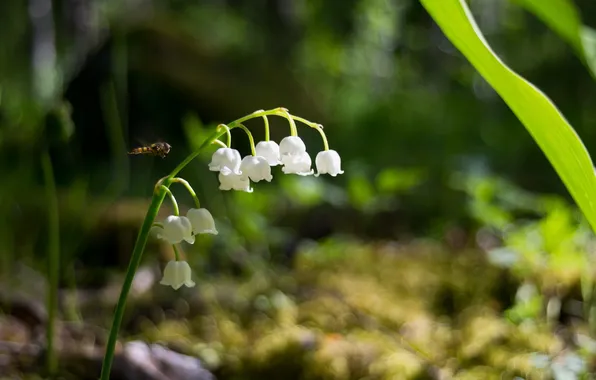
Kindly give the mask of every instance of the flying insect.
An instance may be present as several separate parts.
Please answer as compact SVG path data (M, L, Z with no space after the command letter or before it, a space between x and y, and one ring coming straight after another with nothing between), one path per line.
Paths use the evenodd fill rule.
M158 156L162 158L166 157L170 151L171 147L168 143L164 142L158 142L150 145L146 146L137 147L128 152L129 155L141 155Z

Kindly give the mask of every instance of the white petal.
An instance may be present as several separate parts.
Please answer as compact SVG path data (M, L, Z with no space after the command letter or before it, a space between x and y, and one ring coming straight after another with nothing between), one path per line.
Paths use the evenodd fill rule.
M207 233L216 235L218 234L213 217L207 209L203 208L197 209L192 207L187 213L187 217L190 221L192 226L193 232L195 234Z
M185 240L192 244L195 241L192 238L192 242L189 241L192 236L192 226L190 222L187 217L181 216L176 216L170 215L162 222L163 228L158 235L158 237L167 241L172 244L176 244L181 242L181 241Z
M259 156L247 156L243 158L240 169L244 175L248 176L250 180L254 182L258 182L262 180L267 180L269 183L272 179L271 168L266 158Z
M295 155L288 155L282 156L282 162L284 166L281 170L286 174L297 174L303 176L311 175L315 172L311 168L312 161L310 157L307 152L303 152L303 153Z
M220 171L219 176L220 185L219 189L227 191L229 190L233 190L249 192L253 192L253 190L250 186L250 182L248 177L243 174L237 174L233 172L227 168L224 168Z
M226 148L220 148L212 155L212 160L209 164L209 170L214 171L219 171L224 168L228 168L230 170L235 173L240 174L239 167L240 169L241 158L240 153L236 149Z
M317 174L314 175L317 177L322 174L328 174L334 177L339 174L343 174L345 172L341 168L341 159L338 153L334 150L325 150L327 151L322 151L317 154L316 159Z
M274 141L262 141L257 144L255 150L256 156L260 156L265 158L268 162L270 166L275 166L281 164L280 157L280 148L278 144Z
M306 152L306 147L304 143L300 137L296 136L286 136L280 143L280 154L282 158L283 163L283 156L288 154L293 155L300 154Z
M169 261L164 269L162 281L161 279L160 284L170 286L175 290L179 289L180 287L184 285L188 287L194 287L195 285L191 278L192 273L191 269L189 265L186 261L174 261Z

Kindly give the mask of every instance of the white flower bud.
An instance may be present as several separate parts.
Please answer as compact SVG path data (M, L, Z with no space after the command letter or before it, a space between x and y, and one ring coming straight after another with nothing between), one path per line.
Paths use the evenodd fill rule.
M224 168L227 168L234 173L241 174L240 169L241 160L241 156L238 150L229 148L220 148L215 151L209 164L209 170L214 171L220 171Z
M186 261L169 261L164 269L162 281L161 279L160 284L170 286L175 290L179 289L180 287L184 285L188 287L194 287L195 285L191 278L191 269L189 265Z
M195 209L197 208L190 208L187 213L187 217L190 221L192 228L193 234L209 233L217 236L218 232L216 228L214 220L211 214L207 209L203 208Z
M282 162L284 166L281 170L286 174L297 174L303 176L311 175L315 172L311 169L312 160L306 151L302 153L282 156Z
M225 191L232 190L243 191L251 193L254 190L250 186L250 182L248 177L243 174L238 174L234 173L226 167L221 170L219 174L219 178L220 184L219 189Z
M296 136L288 136L281 140L280 145L280 153L283 163L283 155L297 155L306 152L306 147L304 143L300 137Z
M264 157L258 156L245 156L242 161L240 169L242 173L254 182L258 182L262 180L265 180L269 182L272 180L271 168L268 162Z
M315 178L322 174L328 174L334 177L339 174L343 174L345 172L341 168L341 159L338 153L334 150L325 150L327 151L322 151L317 154L315 162L316 162L317 174L315 174Z
M268 162L270 166L276 166L281 164L280 157L280 148L278 144L274 141L260 141L256 146L255 150L256 156L260 156L265 158Z
M183 240L193 245L195 238L192 234L192 225L188 218L183 216L172 216L167 217L162 224L163 228L158 231L157 237L167 241L171 244L175 244L179 243Z

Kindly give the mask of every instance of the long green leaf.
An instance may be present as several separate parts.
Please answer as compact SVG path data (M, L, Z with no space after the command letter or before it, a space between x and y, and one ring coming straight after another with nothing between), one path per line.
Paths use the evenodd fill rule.
M423 5L448 38L465 56L478 71L503 99L527 129L549 160L590 223L594 231L596 231L596 177L590 156L576 133L548 97L533 85L504 64L491 49L476 24L473 17L464 0L420 0Z
M593 29L582 24L579 11L572 0L510 0L523 7L540 19L558 34L572 46L588 68L595 79L596 77L596 31Z

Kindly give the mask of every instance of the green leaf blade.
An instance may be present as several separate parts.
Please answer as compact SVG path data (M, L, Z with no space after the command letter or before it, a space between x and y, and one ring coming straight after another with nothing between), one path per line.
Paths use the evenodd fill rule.
M477 26L471 13L463 0L420 0L423 5L448 38L462 53L501 97L527 129L544 153L596 232L596 177L593 164L587 151L577 134L549 98L536 87L511 69L493 52Z
M579 11L572 0L512 0L510 1L526 9L540 19L568 43L572 46L580 58L589 70L591 75L596 79L596 31L589 27L583 25Z

